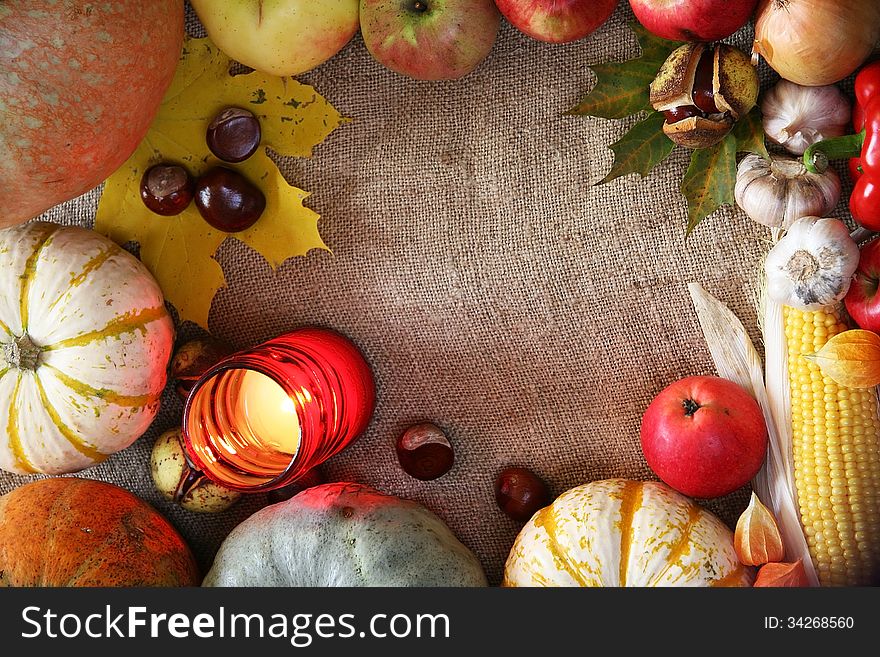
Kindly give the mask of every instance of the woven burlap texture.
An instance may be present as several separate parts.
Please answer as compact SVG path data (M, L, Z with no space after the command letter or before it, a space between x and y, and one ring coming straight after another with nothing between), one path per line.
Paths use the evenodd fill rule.
M712 363L690 304L685 284L697 280L732 307L757 338L754 294L766 233L733 208L717 212L685 240L686 203L677 190L689 156L680 149L644 180L635 175L596 187L612 163L611 145L630 123L564 115L594 82L588 65L637 55L630 8L624 2L612 19L589 38L569 45L539 44L505 25L489 59L462 81L433 83L410 80L386 70L371 58L359 37L335 58L303 78L353 121L336 130L311 158L281 161L288 180L313 194L306 203L321 214L320 229L332 252L314 251L272 270L261 257L237 241L229 239L216 254L229 282L212 303L210 330L242 349L304 324L332 327L351 337L363 350L375 372L379 399L372 424L358 442L325 465L328 480L354 480L421 502L441 516L480 560L495 583L520 525L504 516L494 502L495 474L508 465L528 466L545 478L555 495L577 484L608 477L653 478L639 447L640 417L652 398L667 384L685 375L713 373ZM130 448L80 475L112 482L129 489L160 509L185 536L205 569L229 530L267 501L264 495L251 496L223 515L195 515L165 502L154 489L149 474L149 453L157 435L180 421L181 404L170 391L152 429ZM427 419L445 428L456 450L455 466L444 478L422 483L403 473L395 456L394 441L407 426ZM46 213L52 221L92 226L98 190ZM746 489L708 505L731 525L746 503ZM0 492L6 492L29 479L0 473ZM182 326L182 338L197 333L191 326Z

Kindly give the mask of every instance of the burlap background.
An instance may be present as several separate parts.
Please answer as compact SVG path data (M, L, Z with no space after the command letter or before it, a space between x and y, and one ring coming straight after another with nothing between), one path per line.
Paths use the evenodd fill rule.
M230 285L213 300L211 332L244 348L303 324L334 327L356 340L374 368L379 390L377 413L366 435L324 467L329 480L353 480L420 501L440 515L481 560L492 582L498 582L509 547L520 527L497 510L493 494L494 475L506 465L526 465L541 474L557 494L574 485L605 477L651 478L637 442L641 414L654 395L668 383L683 376L714 371L686 292L686 282L699 281L730 305L750 328L756 326L752 300L765 233L733 208L720 211L684 240L685 203L677 190L688 156L680 150L646 179L631 176L597 188L613 159L607 146L621 136L627 123L563 116L593 82L588 65L636 55L629 5L623 1L611 21L586 40L563 46L533 42L505 24L491 57L464 81L440 83L417 82L393 74L374 61L358 36L341 54L304 78L354 121L332 134L311 159L282 162L290 181L314 194L307 203L322 215L320 230L332 250L290 260L273 273L261 257L232 239L217 253ZM136 493L164 512L186 537L206 569L227 531L266 502L264 495L252 496L222 515L198 516L164 502L154 490L147 468L154 437L180 420L181 403L168 393L162 411L151 430L131 448L81 475L111 481ZM393 442L408 425L427 418L446 428L457 452L451 473L433 482L418 482L400 471ZM49 220L91 226L98 196L95 192L48 212ZM732 524L746 502L746 490L709 504ZM0 492L7 492L28 479L0 473ZM181 337L194 335L193 326L182 326ZM737 41L748 44L750 33L744 29Z

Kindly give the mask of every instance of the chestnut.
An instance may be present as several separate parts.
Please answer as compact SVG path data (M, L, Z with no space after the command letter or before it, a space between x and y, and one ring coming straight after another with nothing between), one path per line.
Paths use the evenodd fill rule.
M442 430L432 423L422 423L410 427L400 436L396 444L396 452L401 466L406 473L413 477L424 481L436 479L447 473L452 468L454 461L454 453L451 444Z
M700 58L696 69L691 97L693 104L674 107L664 111L667 124L675 124L688 118L697 117L705 118L710 114L718 114L719 111L714 98L713 68L714 58L711 51L704 51Z
M207 223L219 230L231 233L243 231L253 226L265 210L266 200L262 191L241 174L234 170L224 167L215 167L201 176L196 184L195 202L200 213Z
M551 500L549 491L545 483L533 471L520 467L511 467L503 470L496 479L495 486L495 494L496 502L503 512L511 518L518 521L528 521L536 511L550 504Z
M257 150L261 141L261 126L257 118L249 111L241 108L231 107L220 112L209 124L206 134L206 141L209 148L216 157L226 162L233 163L241 162L252 156Z
M227 344L210 336L192 340L183 344L174 352L170 366L169 378L175 381L175 390L182 399L186 400L193 385L205 372L218 362L233 352L232 348Z
M709 147L721 141L731 130L736 122L747 114L756 105L759 89L759 78L747 55L737 48L724 44L689 43L680 47L671 53L650 85L650 101L653 108L666 116L663 131L674 143L693 149Z
M664 115L666 120L666 124L671 125L692 117L703 116L701 110L695 106L680 106L664 111Z
M695 106L705 114L716 114L720 112L715 100L714 77L714 52L710 50L703 52L696 69L692 96Z
M163 216L171 216L178 215L186 209L193 199L194 193L194 185L191 177L187 170L180 166L168 164L158 164L146 170L142 178L140 191L142 200L146 207L156 214Z

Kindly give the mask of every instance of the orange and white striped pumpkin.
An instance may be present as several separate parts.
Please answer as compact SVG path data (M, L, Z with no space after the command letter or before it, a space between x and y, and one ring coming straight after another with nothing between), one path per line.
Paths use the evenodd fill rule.
M139 261L111 241L90 230L39 222L0 231L0 468L11 472L59 474L80 470L103 460L106 456L127 447L145 432L158 411L160 395L166 382L166 367L171 354L174 330L158 284Z
M517 587L536 586L642 587L652 586L751 586L753 570L739 563L734 548L732 532L714 515L662 483L610 479L575 487L535 514L517 537L505 566L503 586Z

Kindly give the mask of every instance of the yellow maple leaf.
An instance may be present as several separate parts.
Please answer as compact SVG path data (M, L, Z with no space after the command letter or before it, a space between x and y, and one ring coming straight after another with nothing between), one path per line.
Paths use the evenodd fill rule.
M158 281L168 301L175 306L181 320L190 320L206 328L214 293L226 285L223 271L213 256L226 238L238 239L262 254L274 269L290 256L304 255L313 248L327 249L317 229L318 214L302 205L308 193L289 185L265 149L270 148L281 155L305 157L345 120L317 91L292 79L268 76L256 72L234 76L228 73L233 62L207 39L187 39L175 77L145 139L127 162L107 180L97 211L95 230L120 243L139 242L141 259ZM140 185L144 171L161 161L182 164L196 177L217 164L234 168L260 187L266 196L266 211L254 226L235 235L218 231L205 222L193 203L178 216L164 217L152 213L140 200ZM243 163L232 165L218 161L208 149L205 139L207 126L218 112L231 106L249 109L261 122L263 141L258 152Z

